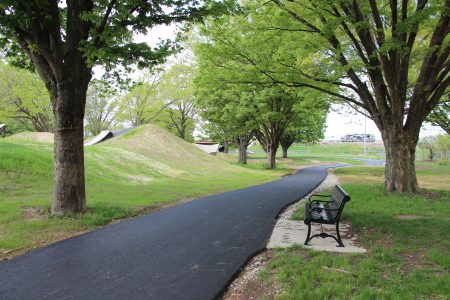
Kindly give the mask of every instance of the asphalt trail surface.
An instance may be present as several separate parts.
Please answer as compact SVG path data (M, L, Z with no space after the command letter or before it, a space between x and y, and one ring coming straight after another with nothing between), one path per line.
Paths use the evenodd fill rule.
M286 206L303 197L325 179L328 165L306 168L293 175L261 185L210 196L100 229L41 248L8 261L0 262L0 299L212 299L220 297L230 282L238 273L241 267L253 256L265 248L279 213Z

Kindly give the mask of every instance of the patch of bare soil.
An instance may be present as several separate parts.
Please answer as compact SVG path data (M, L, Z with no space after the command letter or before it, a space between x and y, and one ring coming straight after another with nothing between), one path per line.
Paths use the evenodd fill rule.
M410 273L414 270L416 270L422 268L425 264L426 257L427 253L427 249L425 247L421 247L418 251L414 252L409 252L401 255L400 259L404 262L404 265L401 271L405 275L409 274Z
M382 239L378 239L374 242L373 247L367 249L367 251L369 254L373 253L373 249L378 247L387 249L392 248L394 244L393 240L392 235L387 235L386 237ZM372 228L368 229L364 227L364 229L363 230L365 235L369 235L375 234L375 229Z
M424 218L422 216L414 215L397 215L396 217L401 220L413 220L420 219Z
M421 189L419 189L417 193L418 194L430 200L434 200L432 201L439 199L439 196L435 193L429 190Z
M43 208L41 207L32 207L24 206L22 207L21 208L21 213L23 218L28 221L39 220L46 218L46 216Z
M54 135L53 133L45 132L22 132L24 133L19 133L9 137L10 139L23 140L39 142L53 143L54 141Z
M272 251L265 251L252 259L242 271L238 278L232 283L222 298L224 300L237 300L260 299L262 298L267 299L274 299L282 293L282 289L276 279L275 274L270 273L268 266L270 261L275 257ZM262 279L259 273L263 270L269 272L270 281Z

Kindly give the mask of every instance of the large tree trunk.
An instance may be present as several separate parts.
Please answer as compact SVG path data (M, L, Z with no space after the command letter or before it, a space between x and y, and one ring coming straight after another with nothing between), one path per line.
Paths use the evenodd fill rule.
M235 142L238 149L239 155L238 159L238 163L243 164L247 164L247 150L251 137L248 135L240 135L235 137Z
M85 189L84 160L83 137L83 121L86 98L87 87L90 77L88 74L87 78L75 81L68 79L65 84L59 84L55 104L55 113L56 123L54 143L54 186L53 199L51 209L52 214L76 213L84 211L86 206Z
M284 158L288 158L288 150L293 143L294 143L295 139L289 136L283 135L280 139L280 143L282 150L282 157Z
M279 142L277 138L275 136L271 141L267 143L266 153L267 163L267 168L270 169L274 169L276 166L276 155L279 144Z
M276 149L271 149L267 151L267 168L270 169L274 169L276 166Z
M223 146L224 148L223 153L228 154L229 152L229 142L227 138L224 138L223 141Z
M247 164L247 146L243 144L240 144L238 148L239 156L238 163L243 164Z
M284 128L279 130L276 125L272 126L273 130L267 130L263 131L261 130L256 133L256 137L266 154L267 165L266 163L267 169L274 169L276 166L276 161L275 159L277 150L280 143L280 138L282 135Z
M418 138L407 138L403 135L397 135L391 134L389 135L383 135L383 140L386 152L385 179L385 185L388 192L393 192L395 191L409 193L413 193L417 191L418 185L415 168L415 152Z

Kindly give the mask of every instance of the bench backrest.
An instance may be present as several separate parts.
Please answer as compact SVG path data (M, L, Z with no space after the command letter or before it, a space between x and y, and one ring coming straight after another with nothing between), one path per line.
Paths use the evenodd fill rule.
M350 201L350 197L341 186L337 185L335 185L331 192L331 196L332 200L333 200L339 204L339 206L344 203Z
M335 219L339 219L346 202L350 201L351 198L340 185L335 185L331 192L331 197L330 197L333 202L329 204L331 205L329 206L333 206L334 209L338 209Z

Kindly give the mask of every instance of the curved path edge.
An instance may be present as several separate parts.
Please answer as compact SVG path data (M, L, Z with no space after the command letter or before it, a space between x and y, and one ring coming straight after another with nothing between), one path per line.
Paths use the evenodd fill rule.
M297 201L310 192L326 178L327 169L347 165L327 165L305 168L292 175L264 184L202 198L141 217L109 226L32 251L9 261L0 262L0 299L112 299L211 299L220 297L245 264L254 256L265 249L278 217L285 207Z

